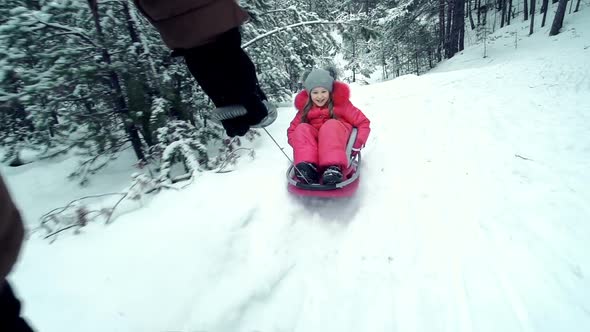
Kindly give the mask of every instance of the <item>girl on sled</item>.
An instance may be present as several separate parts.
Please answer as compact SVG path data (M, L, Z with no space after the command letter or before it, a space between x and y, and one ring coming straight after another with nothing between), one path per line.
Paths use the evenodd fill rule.
M345 83L334 79L330 72L322 69L313 69L304 80L304 89L297 94L294 104L298 111L287 130L288 142L292 147L294 155L295 173L299 181L310 184L316 183L335 184L343 180L343 171L348 165L346 146L353 127L358 129L357 137L353 147L353 153L359 151L365 144L370 132L370 121L360 110L350 102L350 87Z

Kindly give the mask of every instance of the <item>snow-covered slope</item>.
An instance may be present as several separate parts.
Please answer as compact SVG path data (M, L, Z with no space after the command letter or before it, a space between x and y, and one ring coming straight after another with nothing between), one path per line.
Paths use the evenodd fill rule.
M204 174L184 190L163 192L139 211L121 216L111 226L89 225L82 234L64 236L51 245L35 236L28 240L11 280L24 303L24 313L40 332L86 331L342 331L590 331L590 188L590 12L586 6L579 13L568 15L563 33L552 38L543 29L528 38L525 26L516 24L498 32L498 37L489 45L486 59L480 46L470 48L421 77L410 75L368 86L352 86L353 101L372 121L372 132L363 155L361 186L355 197L343 200L300 199L287 194L284 172L290 163L265 133L255 143L256 159L243 161L234 173ZM32 225L45 198L33 195L41 188L30 178L43 178L61 166L45 165L22 172L5 170L17 200ZM268 130L289 153L285 130L294 114L293 108L281 108L277 122ZM72 195L72 188L59 187L59 178L52 178L54 196ZM517 28L521 37L516 50L511 32ZM104 174L105 183L117 184Z

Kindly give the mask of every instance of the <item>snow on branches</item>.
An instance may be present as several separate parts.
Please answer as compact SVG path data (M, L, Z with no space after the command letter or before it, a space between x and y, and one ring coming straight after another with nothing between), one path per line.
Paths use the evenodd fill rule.
M161 179L169 179L172 165L175 160L180 159L183 163L187 172L194 175L200 170L200 165L196 158L192 149L190 140L181 140L170 143L163 151L161 159L162 161L160 175Z
M202 168L209 169L209 157L207 144L209 131L202 127L196 128L189 122L178 120L167 121L164 127L157 129L157 144L152 147L151 154L159 163L160 167L160 173L159 177L161 181L167 181L172 179L172 168L177 162L184 166L185 173L195 176Z

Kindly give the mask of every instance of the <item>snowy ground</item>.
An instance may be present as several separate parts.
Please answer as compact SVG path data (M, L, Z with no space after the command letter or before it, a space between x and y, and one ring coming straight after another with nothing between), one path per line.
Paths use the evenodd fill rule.
M258 155L252 162L245 159L233 173L203 175L185 190L164 192L138 211L123 215L109 226L89 225L82 234L63 236L53 244L34 236L28 241L11 279L24 302L24 313L40 332L144 331L429 331L590 331L590 315L590 187L590 12L585 5L581 12L567 16L563 34L549 38L547 28L528 38L524 24L499 31L484 59L481 45L471 48L424 76L406 76L387 82L352 88L353 101L372 121L372 132L363 155L361 185L355 198L338 201L300 199L287 194L284 174L289 162L265 135L253 143ZM16 170L2 169L30 225L44 212L82 194L120 190L128 175L131 159L120 160L85 192L63 182L63 164L29 166ZM285 131L294 114L293 108L281 108L278 121L269 130L289 154ZM520 29L518 49L514 49L514 36L508 32Z

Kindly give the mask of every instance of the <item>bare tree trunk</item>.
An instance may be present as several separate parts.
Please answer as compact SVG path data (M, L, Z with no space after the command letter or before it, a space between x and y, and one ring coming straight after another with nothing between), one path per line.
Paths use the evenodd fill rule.
M353 60L355 63L352 68L352 82L356 82L356 60L357 62L356 55L356 38L352 43L352 47L353 55L352 53ZM357 37L352 37L355 38Z
M510 25L511 21L512 11L512 0L508 0L507 18L507 25Z
M387 78L386 65L385 51L383 46L383 42L381 42L381 48L380 46L381 52L381 58L382 74L382 78L383 80Z
M574 12L578 12L579 10L580 0L577 0L576 7L574 11Z
M447 11L447 20L446 24L445 41L445 54L448 59L452 56L450 50L452 42L451 25L452 25L455 0L448 0Z
M131 18L129 7L127 2L120 2L123 6L125 17L127 23L127 27L130 35L131 41L134 43L140 43L140 40L136 30L134 26L133 27L133 22Z
M542 5L541 3L540 13L546 12L545 11L547 6L546 5L548 4L548 0L543 0Z
M413 52L416 54L414 54L416 66L416 75L419 75L420 74L419 69L419 58L418 51L416 50Z
M567 0L559 0L558 8L557 9L553 22L549 35L552 36L558 34L563 25L563 22L567 5Z
M440 37L439 43L439 47L438 51L439 55L439 59L442 59L442 52L444 51L445 47L445 11L444 13L445 5L445 0L439 0L439 39Z
M501 7L501 24L500 28L503 28L505 23L506 15L506 9L507 5L506 4L507 0L502 0L500 1Z
M482 24L485 26L487 25L487 18L488 8L489 8L486 3L483 8L484 8L483 15L484 13L483 20Z
M147 145L152 147L154 144L153 135L150 123L151 114L151 109L147 108L142 111L141 121L142 135ZM124 12L128 30L132 43L136 45L141 45L140 39L132 20L128 4L127 2L122 2ZM140 83L142 90L150 96L156 95L158 93L149 84L150 81L146 71L142 70L140 74ZM139 48L135 48L137 57L143 52Z
M463 50L464 50L464 41L465 25L465 21L466 20L462 19L458 23L459 27L458 44L458 50L459 52ZM458 17L462 18L465 14L464 12L465 8L464 4L466 0L458 0L460 3L460 7L457 16Z
M50 137L54 137L56 133L54 127L58 125L59 124L59 120L58 115L56 111L51 111L50 115L50 119L48 129L49 129Z
M528 0L524 0L524 6L523 10L524 16L524 21L528 20ZM531 0L531 2L537 1L535 0Z
M542 21L541 27L544 27L546 21L546 17L548 9L548 0L543 0L542 7L543 16Z
M464 42L465 30L465 26L463 23L460 30L459 41L459 46L458 50L461 51L465 50L464 49Z
M13 99L11 100L0 103L0 112L7 114L13 119L12 123L18 123L23 128L27 128L30 133L35 132L35 127L32 121L28 116L29 115L25 106L17 99ZM16 94L20 93L22 89L20 86L21 79L17 71L11 68L6 70L5 74L5 82L9 83L5 86L9 93L17 95ZM14 131L17 132L18 128L14 127ZM17 137L20 139L24 139L24 137Z
M468 14L470 22L471 28L473 31L476 28L474 22L472 15L472 11L470 3L471 3L471 0L469 0L468 10Z
M454 56L458 51L462 50L462 32L464 32L464 23L465 21L463 17L464 3L465 0L454 0L454 5L453 14L451 35L449 39L450 43L449 51L450 57Z
M531 0L531 15L530 28L529 35L532 35L534 31L534 22L535 14L536 0ZM548 0L544 0L546 1Z
M111 69L108 72L109 82L111 87L115 93L115 112L121 116L125 130L130 140L135 153L139 160L145 160L145 156L142 149L140 136L137 128L130 116L128 107L121 88L120 80L117 73ZM102 60L110 67L112 64L111 56L105 46L103 33L101 25L100 25L98 12L95 1L89 0L88 2L91 10L95 26L101 49Z
M477 1L476 5L477 9L477 24L478 26L482 23L481 22L480 18L482 9L481 4L481 0L475 0Z

